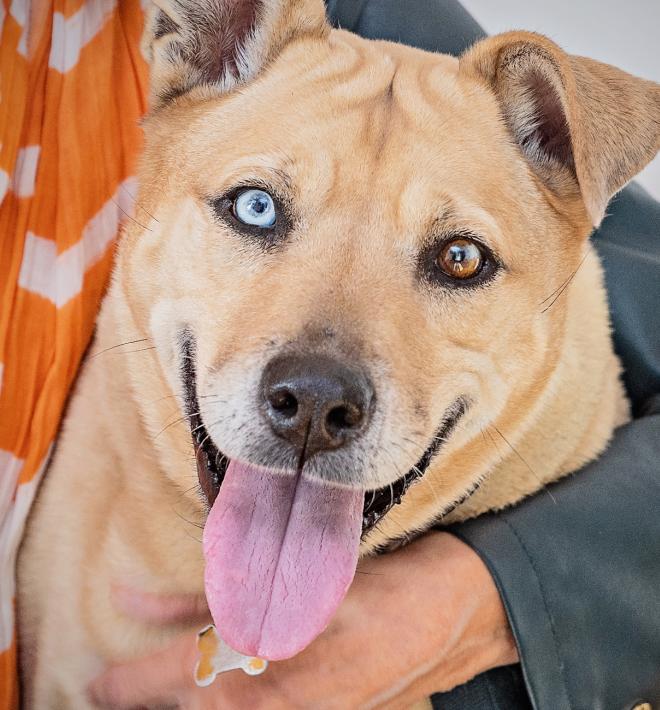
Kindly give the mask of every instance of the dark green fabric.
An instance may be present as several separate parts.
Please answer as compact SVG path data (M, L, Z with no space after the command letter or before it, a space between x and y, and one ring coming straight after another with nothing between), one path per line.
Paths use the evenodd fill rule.
M611 201L603 227L594 234L593 241L605 267L606 281L614 330L615 346L625 366L624 381L635 408L635 414L640 414L646 401L654 394L660 393L660 204L647 194L639 185L632 184Z
M640 700L660 704L660 415L643 417L620 429L606 454L576 475L549 488L552 497L542 493L501 514L485 516L457 527L452 531L471 545L486 562L501 592L519 648L526 680L536 709L553 710L600 708L608 710L624 710Z
M552 496L540 494L503 513L483 516L452 530L473 547L487 563L502 595L521 655L527 692L526 696L519 665L491 671L450 692L433 696L433 706L445 710L528 710L531 703L536 710L627 710L643 700L660 707L660 415L660 381L660 205L633 183L613 201L601 229L594 236L594 244L604 263L617 351L624 361L626 385L638 419L618 431L607 453L578 474L552 486ZM328 5L334 23L370 38L392 39L430 50L458 54L484 33L459 4L450 0L329 0Z
M458 687L450 693L438 694L432 698L432 705L439 710L531 710L531 706L523 677L520 671L520 666L516 664L495 669L473 681Z
M327 4L330 16L336 25L370 39L386 39L411 45L427 50L459 55L464 49L485 36L484 31L466 10L457 1L448 0L328 0Z

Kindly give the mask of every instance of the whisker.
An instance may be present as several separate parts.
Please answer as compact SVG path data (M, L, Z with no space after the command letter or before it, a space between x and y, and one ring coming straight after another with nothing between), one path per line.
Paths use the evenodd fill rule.
M178 417L177 419L163 427L153 438L154 441L159 436L165 431L171 427L183 422L184 420L189 419L199 414L199 412L195 412L197 413L188 414Z
M197 474L189 476L191 478L195 478L196 482L195 484L194 484L190 487L189 488L182 491L182 496L188 495L190 493L195 490L199 490L200 485L199 484Z
M147 347L133 350L129 351L122 351L121 352L116 354L128 354L147 351L156 349L156 346L149 346L151 347Z
M505 459L499 448L491 432L487 429L485 432L488 436L490 440L497 452L499 458L499 462L501 462ZM484 433L484 429L482 427L482 436Z
M90 358L94 358L102 354L115 349L121 347L128 345L135 344L142 342L145 342L149 340L149 338L143 338L139 339L123 342L106 348L96 353L90 355Z
M203 424L199 424L199 425L192 429L191 432L193 434L200 430L204 428L204 426Z
M136 201L134 196L130 192L124 185L118 186L125 191L129 196L133 202L135 206L141 209L150 217L155 221L159 224L159 222L148 210L138 203Z
M566 281L560 286L556 295L552 295L542 301L540 305L546 302L552 298L551 302L541 311L542 314L548 311L561 296L573 280L584 263L587 257L591 252L591 244L589 244L580 262L577 267Z
M201 529L203 530L204 526L203 524L199 523L197 523L188 519L177 511L175 509L175 513L180 519L196 528Z
M542 300L538 305L542 305L553 298L557 294L568 284L571 278L570 274L564 281L562 281L560 285L549 294L549 296Z
M538 475L526 460L508 440L494 424L490 424L519 459L534 476L541 485L543 490L547 493L556 505L557 501L551 492L546 486Z
M203 449L204 444L212 437L209 436L211 435L207 433L207 435L202 441L199 445L198 450L198 451L202 451ZM196 454L195 459L197 462L197 456Z
M127 217L133 222L139 226L143 229L151 232L152 230L139 222L139 221L132 216L123 208L121 206L114 198L110 198L111 200L123 214Z
M162 396L158 398L157 398L146 403L148 405L152 405L163 401L168 399L175 398L180 398L180 395L176 394L171 394L169 395Z

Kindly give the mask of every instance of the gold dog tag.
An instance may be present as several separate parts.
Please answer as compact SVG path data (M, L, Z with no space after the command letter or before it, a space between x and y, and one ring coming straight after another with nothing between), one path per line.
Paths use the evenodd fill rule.
M214 625L210 625L199 631L197 639L197 646L200 656L195 668L195 682L198 687L205 687L211 685L218 674L224 672L241 668L247 675L258 675L264 672L268 665L268 661L259 658L246 656L230 648L220 637Z

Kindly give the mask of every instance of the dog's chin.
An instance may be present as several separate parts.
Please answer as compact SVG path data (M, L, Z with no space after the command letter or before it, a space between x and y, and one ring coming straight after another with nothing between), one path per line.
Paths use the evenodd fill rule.
M410 487L423 477L430 463L466 411L467 403L465 398L459 397L447 410L440 426L434 436L431 443L417 463L405 474L386 486L376 489L365 489L362 522L362 534L363 538L395 505L399 505ZM230 459L218 449L205 427L199 413L190 416L191 431L200 486L209 508L213 505L223 483ZM189 401L196 402L192 412L199 412L194 391L189 393Z

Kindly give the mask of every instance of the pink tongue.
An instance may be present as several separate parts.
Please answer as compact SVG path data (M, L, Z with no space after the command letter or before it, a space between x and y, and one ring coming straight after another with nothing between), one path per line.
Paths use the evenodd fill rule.
M234 650L274 661L290 657L303 649L326 627L349 587L356 569L361 530L364 493L360 491L329 485L298 475L273 471L232 461L229 465L218 496L206 522L203 539L206 562L205 587L210 611L221 636Z

